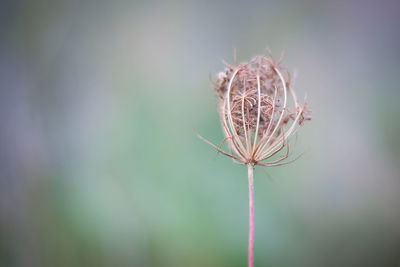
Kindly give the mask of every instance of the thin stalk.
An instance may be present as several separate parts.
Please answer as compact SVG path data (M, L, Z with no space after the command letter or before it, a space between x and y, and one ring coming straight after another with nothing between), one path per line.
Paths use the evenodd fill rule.
M249 163L248 166L248 174L249 196L249 229L248 250L248 267L253 267L254 265L254 242L255 230L254 209L254 191L253 172L253 168L254 170L253 164Z

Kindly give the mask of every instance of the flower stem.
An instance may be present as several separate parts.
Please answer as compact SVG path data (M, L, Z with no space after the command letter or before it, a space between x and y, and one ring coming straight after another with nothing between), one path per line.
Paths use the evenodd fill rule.
M254 167L252 164L248 164L248 174L249 196L249 229L248 250L248 267L253 267L254 265L254 241L255 230L254 209L254 190L253 175L253 171Z

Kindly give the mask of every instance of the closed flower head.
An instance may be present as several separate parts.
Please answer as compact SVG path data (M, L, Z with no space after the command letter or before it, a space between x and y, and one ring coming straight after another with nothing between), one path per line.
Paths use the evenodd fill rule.
M244 62L234 66L228 64L224 71L219 73L217 80L214 84L216 92L220 99L219 104L220 117L225 137L224 141L228 142L230 148L233 153L229 153L205 140L208 143L220 152L232 158L237 162L244 165L278 166L289 162L284 162L289 156L288 138L295 133L304 122L311 119L310 111L305 104L300 104L291 85L290 73L270 57L262 56L257 56L248 62ZM285 148L285 153L273 161L269 159Z

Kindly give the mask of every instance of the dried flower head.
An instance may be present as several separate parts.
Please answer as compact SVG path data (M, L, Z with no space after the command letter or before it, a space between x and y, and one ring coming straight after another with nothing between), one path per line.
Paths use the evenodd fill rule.
M304 121L311 119L311 111L307 109L306 103L300 104L291 86L291 78L289 72L281 66L270 57L262 56L257 56L248 62L244 62L234 66L225 63L226 67L224 71L219 73L217 80L214 85L216 92L220 99L219 104L219 111L225 138L223 142L228 141L230 149L235 153L228 153L203 138L201 138L221 153L232 158L237 162L244 165L278 166L289 162L283 162L289 155L288 138L296 132L299 126L303 125ZM265 162L278 153L286 147L286 153L273 161Z

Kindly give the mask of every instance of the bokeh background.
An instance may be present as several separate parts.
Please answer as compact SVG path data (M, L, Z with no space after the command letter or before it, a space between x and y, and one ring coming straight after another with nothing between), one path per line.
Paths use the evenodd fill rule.
M232 63L235 48L238 60L246 60L269 49L277 59L284 50L284 65L299 74L294 86L301 98L306 94L314 119L300 130L295 151L305 155L292 164L277 168L257 168L255 173L256 251L255 266L400 266L400 87L400 5L398 1L157 1L17 1L1 1L0 17L0 266L247 266L248 205L247 169L220 155L196 137L198 133L218 144L223 138L216 109L217 101L208 78L224 68L221 59Z

